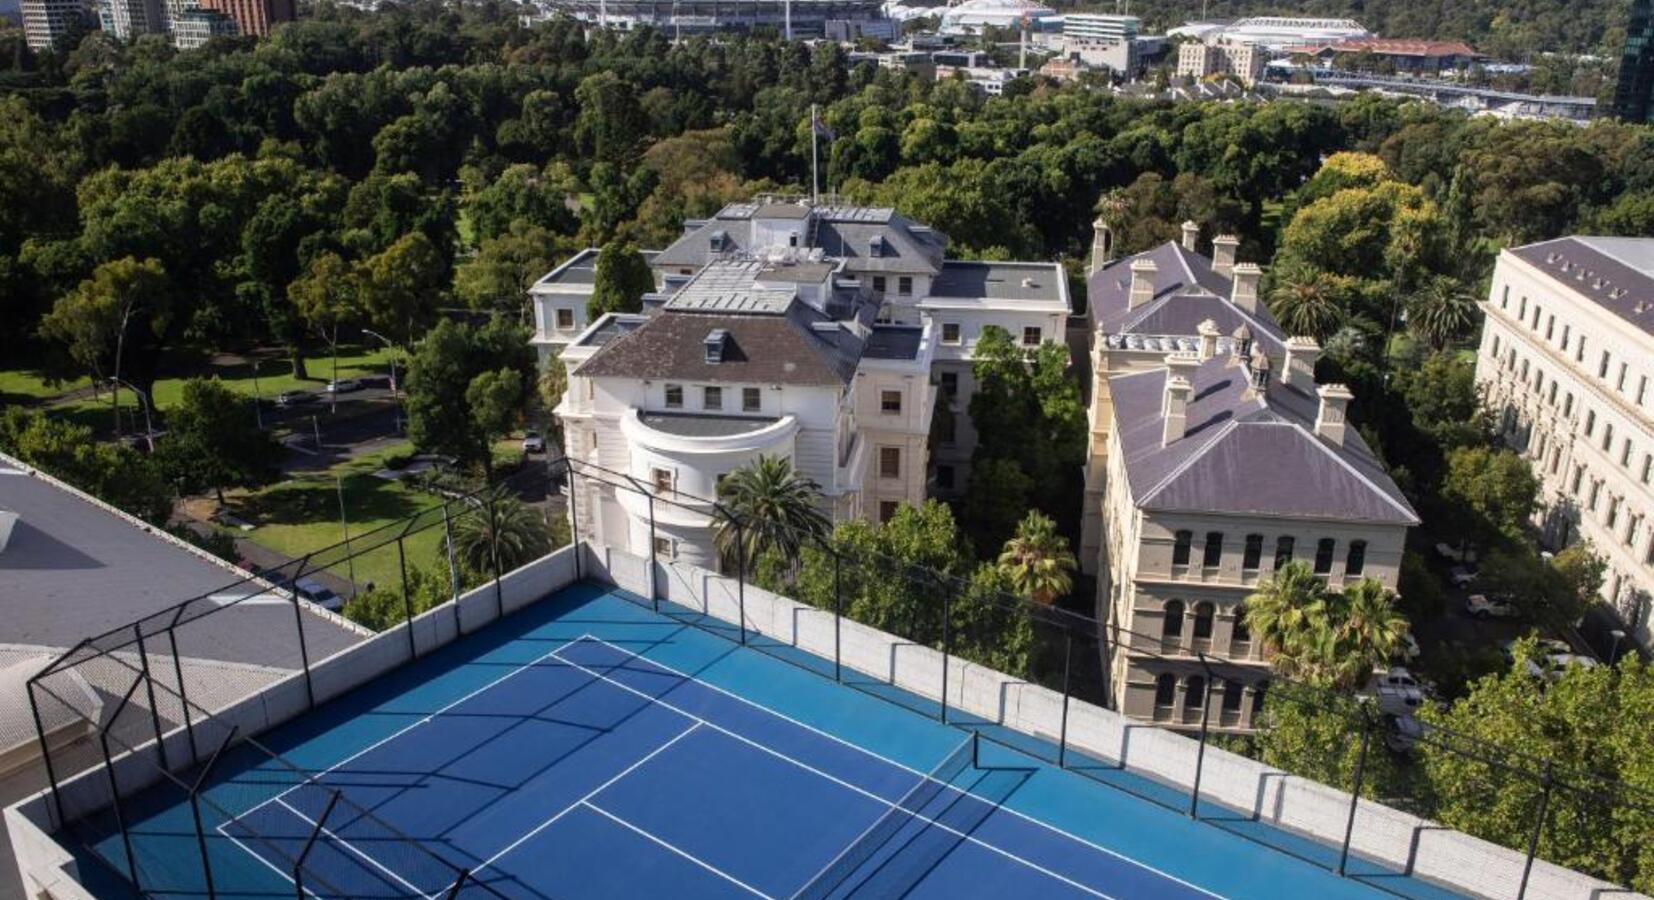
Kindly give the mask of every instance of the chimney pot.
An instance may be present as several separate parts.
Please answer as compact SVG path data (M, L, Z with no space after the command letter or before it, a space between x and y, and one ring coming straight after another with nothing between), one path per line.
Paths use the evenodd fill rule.
M1185 436L1187 432L1187 409L1192 390L1193 371L1200 366L1200 361L1188 353L1178 352L1167 357L1167 377L1163 405L1163 426L1162 447L1167 445Z
M1317 435L1338 446L1343 446L1347 431L1347 406L1353 395L1346 386L1339 384L1330 384L1318 388L1317 393L1320 401L1314 427Z
M1220 333L1214 321L1208 319L1201 322L1197 327L1199 361L1204 362L1213 358L1217 352L1217 344Z
M1321 347L1313 338L1302 336L1288 338L1286 344L1285 362L1282 368L1282 382L1307 394L1315 390L1315 367L1321 353Z
M1212 270L1223 277L1230 278L1235 267L1237 252L1240 241L1234 234L1224 234L1214 238L1213 243Z
M1185 250L1196 253L1200 232L1200 228L1198 224L1192 221L1185 221L1181 226L1182 245Z
M1128 309L1136 309L1153 300L1156 289L1155 283L1158 270L1157 266L1151 259L1139 259L1132 262L1130 267L1131 275L1128 304Z
M1262 274L1261 268L1256 263L1239 263L1232 268L1232 290L1231 301L1233 305L1249 314L1256 314L1258 310L1258 290Z

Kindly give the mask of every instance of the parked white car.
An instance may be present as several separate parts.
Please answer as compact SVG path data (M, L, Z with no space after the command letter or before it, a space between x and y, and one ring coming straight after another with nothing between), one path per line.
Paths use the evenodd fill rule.
M1387 672L1376 676L1371 687L1377 699L1377 705L1380 712L1390 716L1411 716L1423 705L1425 698L1423 688L1407 669L1395 666Z
M1423 723L1412 715L1398 716L1384 716L1384 741L1387 748L1396 753L1406 753L1413 750L1419 740L1423 737L1424 729Z
M1579 666L1583 668L1595 668L1601 665L1596 659L1578 654L1567 653L1545 656L1538 660L1527 660L1526 671L1530 676L1543 678L1548 681L1554 682L1560 680L1569 666Z
M1461 589L1465 588L1476 580L1478 576L1477 572L1465 566L1454 566L1450 573L1450 579L1454 586Z
M1574 648L1568 643L1559 639L1538 638L1537 643L1540 654L1547 656L1556 656L1572 654ZM1507 663L1515 661L1514 650L1517 643L1516 639L1502 641L1499 646L1502 654Z
M1481 594L1472 594L1467 599L1465 605L1466 612L1473 617L1481 619L1497 618L1502 619L1513 618L1517 616L1519 612L1516 606L1509 599Z
M543 436L536 431L531 431L526 432L522 442L522 449L526 454L543 453L545 450L545 442Z

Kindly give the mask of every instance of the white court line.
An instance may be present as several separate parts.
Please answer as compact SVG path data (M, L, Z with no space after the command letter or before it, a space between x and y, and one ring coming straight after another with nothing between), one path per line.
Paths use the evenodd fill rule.
M235 844L247 853L290 883L298 886L292 875L283 871L260 854L247 847L242 841L224 830L224 826L231 820L226 821L215 827L223 836ZM300 890L312 897L322 900L321 896L306 888L299 886Z
M930 779L928 774L777 711L704 680L588 633L582 638L606 645L630 658L642 660L663 670L703 685L710 689L871 757L920 777ZM1006 806L999 805L995 808L1081 844L1219 900L1228 900L1224 896L1192 883L1145 863ZM947 789L964 794L970 794L950 784L941 782ZM557 654L578 641L578 638L552 652Z
M739 880L704 861L624 819L587 801L581 801L581 805L623 826L662 847L678 855L759 897L769 900L777 899Z
M710 728L811 773L871 799L889 808L898 808L896 804L875 793L823 771L754 740L688 712L657 697L651 696L559 655L558 659L593 676L669 709L696 720ZM935 819L902 809L902 813L1018 863L1102 900L1116 899L997 846L951 827ZM979 802L988 802L970 795Z
M352 853L415 893L430 900L435 896L425 892L350 843L319 823L310 818L284 801L277 799L277 804L288 810L335 842L342 845Z
M307 785L317 784L327 787L322 781L323 777L412 730L428 723L438 716L519 674L542 663L559 651L592 636L583 634L514 669L375 742L319 771L307 775L304 779L279 793L247 809L227 821L233 822Z
M585 804L594 796L620 780L701 726L702 722L696 720L687 728L656 748L557 813L540 823L494 854L470 871L473 875L497 861L580 805Z

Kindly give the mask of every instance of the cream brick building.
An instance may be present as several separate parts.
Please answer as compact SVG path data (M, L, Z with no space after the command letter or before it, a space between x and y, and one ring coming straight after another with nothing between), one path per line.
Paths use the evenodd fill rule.
M1477 363L1477 377L1507 443L1526 454L1540 483L1542 508L1536 520L1546 544L1558 548L1586 539L1609 564L1601 597L1645 644L1650 640L1650 597L1654 592L1654 387L1654 239L1570 237L1502 251L1495 268Z

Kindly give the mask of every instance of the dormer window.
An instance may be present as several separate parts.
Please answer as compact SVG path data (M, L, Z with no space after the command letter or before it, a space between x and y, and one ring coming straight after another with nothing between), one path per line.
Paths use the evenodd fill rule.
M874 258L883 257L884 243L883 237L877 235L869 238L868 251L869 257Z
M724 329L713 329L707 336L704 343L705 353L705 362L709 364L719 364L723 362L725 349L730 334Z
M722 252L728 249L729 239L727 231L719 230L712 233L710 237L710 249L716 252Z

